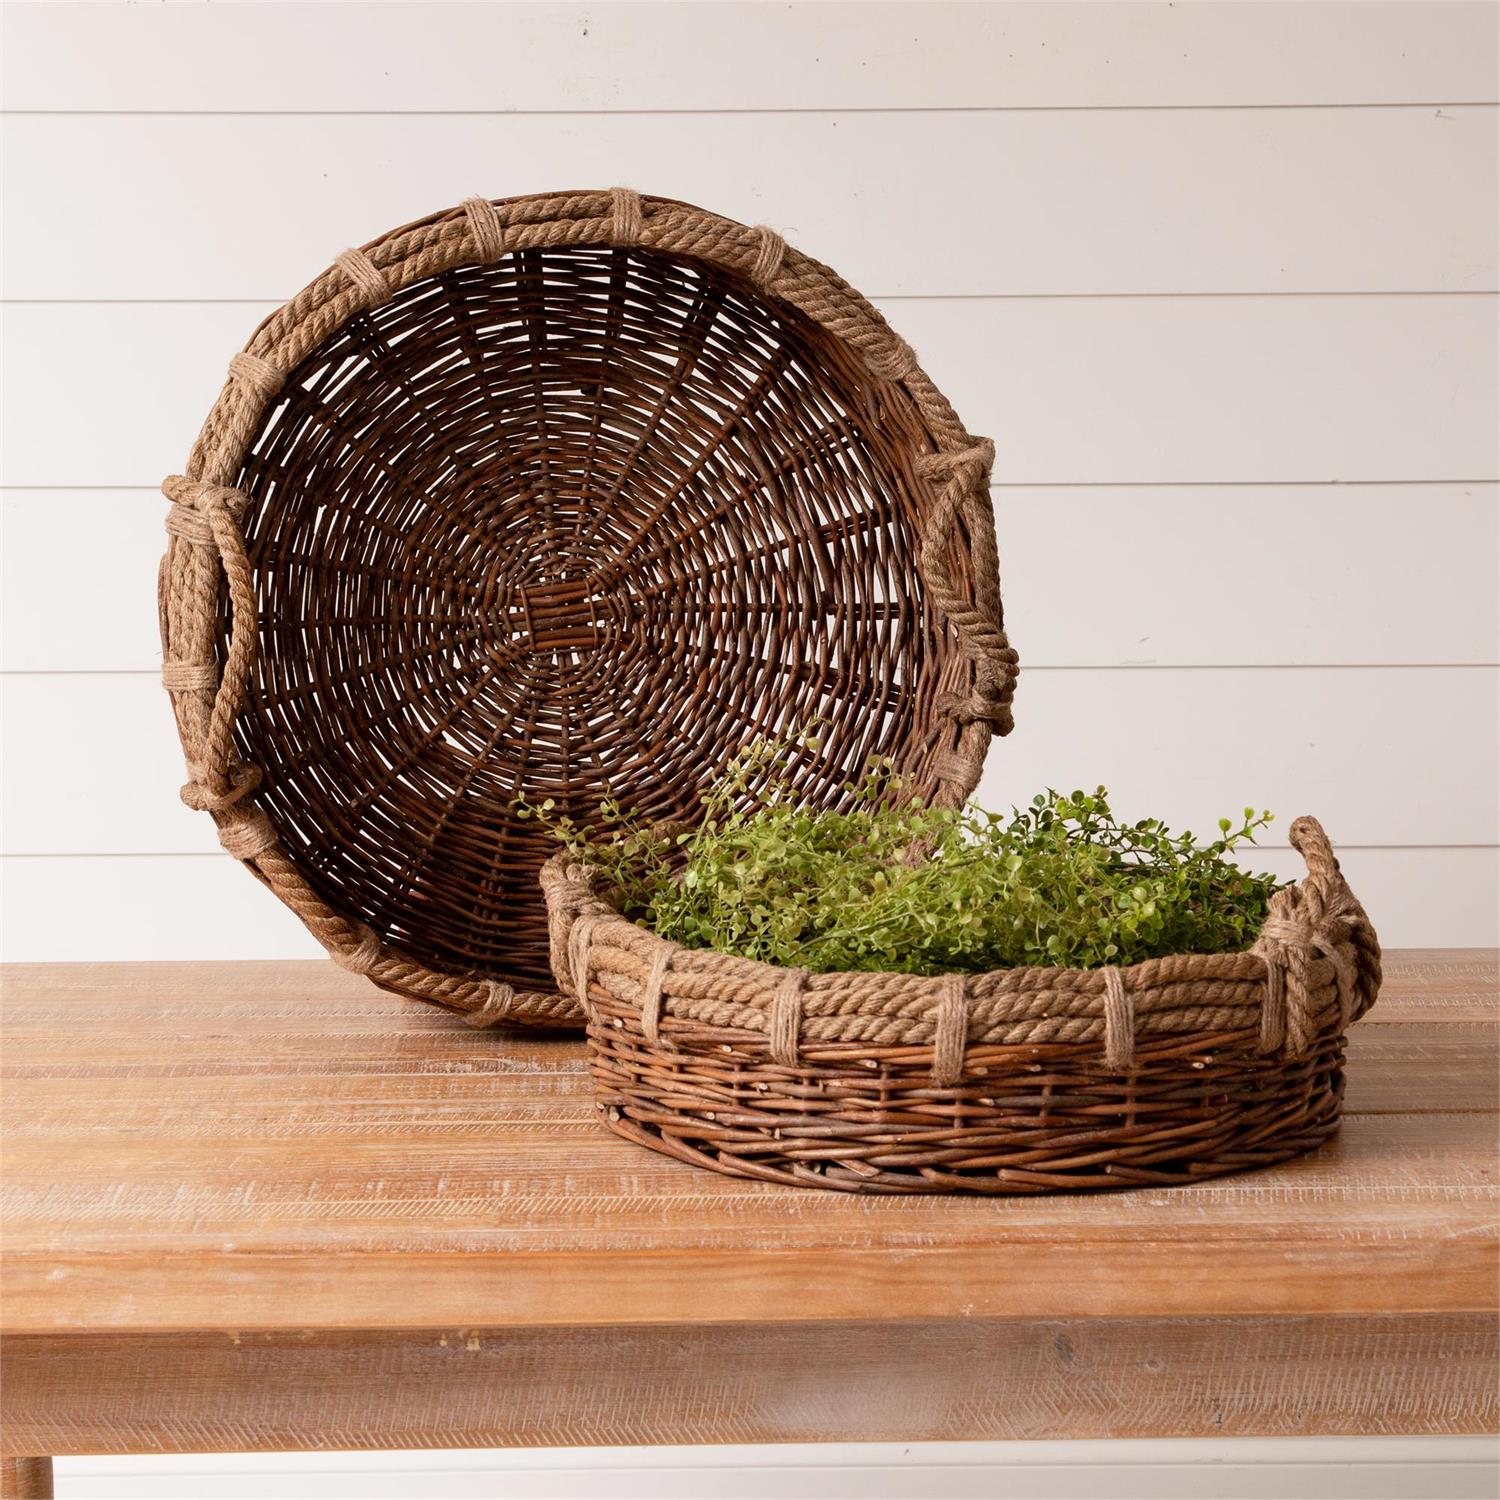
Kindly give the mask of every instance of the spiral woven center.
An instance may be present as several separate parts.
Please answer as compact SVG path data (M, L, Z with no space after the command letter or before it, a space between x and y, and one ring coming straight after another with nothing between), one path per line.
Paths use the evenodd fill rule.
M727 273L642 248L564 247L520 252L422 280L345 324L301 362L264 418L239 482L251 501L244 523L261 621L259 661L237 732L239 754L265 772L258 800L314 890L420 963L549 988L539 867L554 846L548 831L516 808L545 801L586 817L606 795L660 818L682 818L732 755L760 735L784 736L816 720L828 751L795 772L809 797L836 804L842 779L872 754L909 758L935 693L966 688L967 671L915 585L921 486L911 467L927 440L906 392L867 370L829 333Z

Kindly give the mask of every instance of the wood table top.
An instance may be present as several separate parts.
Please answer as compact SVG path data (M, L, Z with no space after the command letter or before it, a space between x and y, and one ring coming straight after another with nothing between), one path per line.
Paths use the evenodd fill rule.
M1279 1167L1186 1188L1041 1198L861 1197L728 1179L633 1147L597 1125L579 1038L472 1029L449 1013L388 995L322 962L13 966L4 970L4 1329L9 1332L194 1332L998 1318L1475 1313L1497 1308L1496 1141L1500 969L1493 951L1414 950L1388 954L1383 998L1350 1035L1347 1106L1342 1135L1312 1156Z

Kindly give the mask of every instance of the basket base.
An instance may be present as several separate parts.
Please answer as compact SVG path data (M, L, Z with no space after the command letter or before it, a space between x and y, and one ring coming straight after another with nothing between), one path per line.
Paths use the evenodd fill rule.
M1258 1056L1253 1032L1170 1040L1139 1049L1136 1068L1122 1075L1079 1060L1077 1047L970 1047L964 1077L952 1088L930 1086L930 1049L902 1048L883 1058L861 1048L822 1048L816 1060L794 1069L772 1064L728 1034L711 1046L651 1047L632 1027L601 1020L589 1028L591 1064L602 1121L615 1133L656 1151L727 1175L857 1193L972 1193L1015 1195L1184 1185L1284 1161L1314 1149L1338 1130L1343 1089L1343 1036L1327 1035L1300 1061Z

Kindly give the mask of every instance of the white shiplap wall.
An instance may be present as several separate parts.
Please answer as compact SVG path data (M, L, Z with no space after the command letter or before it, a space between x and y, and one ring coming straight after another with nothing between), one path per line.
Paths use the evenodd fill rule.
M6 953L20 959L313 953L298 924L219 853L207 823L176 804L179 757L156 672L153 572L161 542L156 481L179 466L233 349L338 250L463 196L622 181L776 226L873 295L976 429L997 436L996 496L1008 611L1026 668L1014 737L995 748L981 795L999 806L1048 782L1109 783L1124 810L1202 826L1244 802L1324 817L1385 938L1394 945L1496 942L1496 8L1484 3L1118 4L173 4L11 4L5 9L5 407ZM1275 848L1266 861L1292 874L1292 851Z

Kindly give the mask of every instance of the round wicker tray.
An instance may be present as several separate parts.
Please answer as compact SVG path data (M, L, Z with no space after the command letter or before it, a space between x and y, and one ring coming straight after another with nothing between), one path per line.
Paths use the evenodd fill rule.
M814 805L833 805L872 755L892 756L921 795L956 804L973 789L992 731L1007 732L1017 662L1002 627L988 481L992 446L970 435L880 314L834 274L775 236L682 204L617 190L464 203L350 252L262 325L235 359L182 476L172 477L161 587L164 669L189 767L184 800L214 816L223 844L292 907L337 961L386 987L463 1009L475 1023L577 1024L578 1003L552 989L538 871L553 844L519 799L588 816L606 795L664 821L690 816L697 794L747 742L819 724L819 748L801 763L799 791Z
M707 951L681 949L621 916L593 886L591 872L556 856L544 870L557 982L585 1002L597 1105L610 1130L648 1147L730 1175L858 1192L1019 1194L1187 1183L1284 1160L1316 1146L1339 1127L1344 1032L1377 998L1381 976L1379 943L1316 821L1304 817L1290 831L1309 868L1304 883L1278 892L1255 946L1244 954L1171 956L1120 969L1021 968L978 975L929 978L889 973L805 973Z

